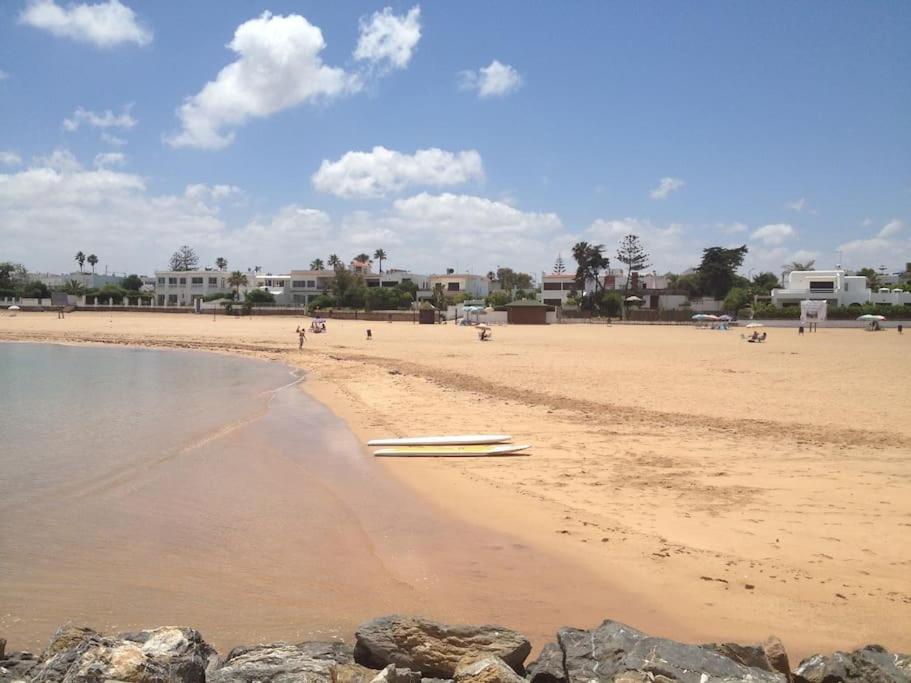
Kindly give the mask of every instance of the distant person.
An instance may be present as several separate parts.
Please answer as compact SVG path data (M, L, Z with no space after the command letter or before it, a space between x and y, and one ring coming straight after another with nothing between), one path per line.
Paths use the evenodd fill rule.
M65 317L64 307L59 307L58 310L58 319L64 319Z
M805 329L803 323L801 323L799 327L799 335L803 335L805 333Z
M767 338L767 333L765 332L763 332L760 337L759 340L761 342L765 342Z
M897 330L899 334L902 334L903 332L903 326L900 322L897 326Z
M297 331L299 339L299 350L301 350L304 344L306 338L305 329L298 326Z
M368 341L371 341L372 339L372 330L368 328L366 331L366 337Z

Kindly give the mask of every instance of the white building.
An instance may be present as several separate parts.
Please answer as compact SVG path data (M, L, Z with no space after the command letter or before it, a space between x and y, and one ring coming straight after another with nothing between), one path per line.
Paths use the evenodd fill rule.
M571 292L576 291L577 295L578 293L574 274L560 273L542 275L542 283L541 300L544 304L561 307L565 306Z
M844 270L820 270L818 271L794 271L787 273L785 287L773 289L771 293L772 305L779 306L798 305L801 300L825 300L832 306L862 305L871 301L871 292L867 285L866 276L847 275Z
M447 296L453 296L461 293L465 293L474 298L481 299L488 296L490 289L490 283L486 276L471 274L447 274L443 275L429 275L429 288L432 292L439 283Z
M229 293L234 289L227 283L231 273L225 271L211 270L202 270L178 271L155 271L155 301L157 306L193 306L196 300L217 293ZM253 280L252 274L248 274L248 279ZM247 289L242 287L241 294Z

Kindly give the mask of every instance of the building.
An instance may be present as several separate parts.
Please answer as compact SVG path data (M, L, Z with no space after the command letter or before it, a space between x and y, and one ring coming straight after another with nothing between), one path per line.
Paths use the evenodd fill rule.
M228 282L230 272L207 269L201 270L177 271L155 271L155 301L157 306L193 306L196 300L218 293L230 293L233 289ZM255 277L252 273L248 273L248 286L241 289L241 294L247 290Z
M429 275L429 290L433 290L440 284L445 294L450 297L461 293L465 293L474 298L482 299L488 296L490 290L487 276L471 274Z
M574 275L563 273L554 273L547 275L542 275L542 281L541 300L545 305L560 307L565 306L571 292L576 291L578 296L578 293Z
M846 274L845 270L820 270L818 271L792 271L785 276L785 287L773 289L771 293L772 304L776 306L795 306L804 300L825 300L832 306L862 305L871 301L871 291L868 287L866 277Z
M378 287L391 288L403 284L412 284L417 287L417 298L428 298L431 294L430 277L426 275L418 274L402 269L392 269L381 274L368 273L363 275L364 280L367 287Z
M51 289L63 289L72 281L78 282L83 287L87 289L99 288L108 285L118 285L126 275L105 274L88 272L73 271L67 274L45 273L29 273L29 279L40 281Z
M543 325L548 323L548 314L552 314L554 310L552 306L536 301L523 300L510 303L506 305L507 315L507 322L510 324L539 324Z

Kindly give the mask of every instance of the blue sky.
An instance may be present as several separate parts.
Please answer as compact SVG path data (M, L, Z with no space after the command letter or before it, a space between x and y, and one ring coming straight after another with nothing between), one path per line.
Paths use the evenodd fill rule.
M97 253L109 270L151 273L182 243L194 245L206 265L223 254L235 268L259 265L272 273L306 266L313 258L387 250L391 266L435 273L449 266L481 273L502 264L538 273L579 239L604 243L611 256L624 233L640 234L659 273L695 265L704 246L749 244L745 272L815 258L820 267L902 266L911 259L911 9L907 2L714 3L486 2L432 3L200 2L6 0L0 11L0 258L21 261L34 270L68 270L76 250Z

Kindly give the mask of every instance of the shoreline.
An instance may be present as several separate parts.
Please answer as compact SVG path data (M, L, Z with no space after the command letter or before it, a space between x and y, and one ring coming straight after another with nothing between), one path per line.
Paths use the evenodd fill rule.
M850 648L871 637L856 633L857 641L846 640L851 602L842 620L831 618L841 610L820 609L819 593L799 586L789 595L778 590L760 600L747 585L766 584L763 575L778 571L770 561L748 556L725 570L729 549L703 547L707 539L689 526L676 539L646 532L606 511L596 514L587 501L571 505L535 490L533 481L514 482L507 469L513 461L491 463L388 462L382 468L446 514L485 528L517 535L541 550L603 577L638 604L634 610L642 619L610 612L609 616L661 635L686 640L706 640L722 631L738 640L760 639L776 631L797 655L820 649ZM510 432L553 449L553 439L528 431L533 425L553 427L563 434L581 411L544 404L532 394L527 402L494 396L487 386L465 387L447 366L413 372L415 361L373 353L373 348L355 348L346 329L344 339L328 338L334 345L297 354L294 344L277 341L273 333L246 333L243 339L190 339L172 334L138 337L118 331L116 337L107 331L63 335L46 332L16 334L9 340L102 345L114 344L154 348L203 351L281 361L307 374L301 388L344 420L361 441L377 436L435 430L415 429L408 413L433 414L422 404L447 401L455 414L483 404L486 413L479 422L486 430ZM708 425L697 415L689 414L668 430L676 432L663 439L692 438L694 431L725 443L738 424L722 419ZM808 450L853 449L854 431L823 433L821 442L806 444ZM907 648L907 638L860 614L854 614L870 631L885 634L872 638L897 649ZM622 412L606 438L628 440L632 426L621 424L635 416ZM524 416L520 430L495 417L498 412ZM757 602L779 614L773 619L757 614ZM741 492L730 501L734 506L748 502L749 491ZM748 488L746 480L728 480L735 490ZM794 439L806 438L809 426L794 431ZM902 449L906 433L898 433L896 448ZM815 625L812 633L803 625L808 616ZM760 438L742 424L746 438ZM906 606L895 613L895 620L909 613ZM581 414L591 413L593 407L582 403ZM564 458L543 465L572 464ZM11 331L0 328L0 338L8 338ZM283 326L300 321L295 318L284 318ZM688 623L684 615L701 615ZM808 581L797 573L793 581ZM734 509L725 504L718 512Z

